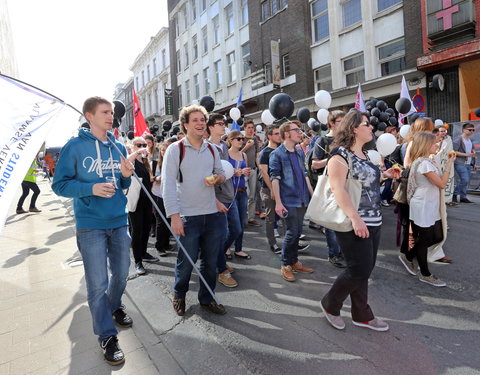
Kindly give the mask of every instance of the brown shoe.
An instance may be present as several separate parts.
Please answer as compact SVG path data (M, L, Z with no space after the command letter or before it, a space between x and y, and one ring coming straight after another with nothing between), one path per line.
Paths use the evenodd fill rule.
M226 265L227 270L231 275L234 271L234 269L231 265L227 264Z
M218 275L218 282L227 287L232 288L239 286L235 279L231 276L231 274L228 270L228 269Z
M250 220L249 222L248 220L248 225L257 227L261 226L261 224L255 220Z
M296 280L294 275L293 274L292 267L290 266L281 266L281 270L282 276L286 281L292 282Z
M312 273L314 272L313 268L308 267L304 266L301 262L294 263L291 267L293 271L293 272L308 273Z
M184 316L185 312L185 299L176 297L174 295L173 300L173 307L175 311L178 316Z

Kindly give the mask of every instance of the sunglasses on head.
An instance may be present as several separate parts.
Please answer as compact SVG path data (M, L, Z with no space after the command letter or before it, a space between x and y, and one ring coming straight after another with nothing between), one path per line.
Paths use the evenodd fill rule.
M135 146L140 148L145 147L147 147L147 144L145 143L137 143Z

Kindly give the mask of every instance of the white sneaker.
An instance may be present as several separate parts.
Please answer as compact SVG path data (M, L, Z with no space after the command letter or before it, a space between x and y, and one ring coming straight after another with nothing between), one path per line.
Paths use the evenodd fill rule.
M280 238L280 233L279 235L278 229L274 229L274 234L275 238Z
M377 318L374 318L373 320L366 322L357 322L352 320L353 324L357 326L362 327L368 328L377 331L388 331L389 329L389 325L385 322L384 321Z
M419 276L419 280L426 283L436 287L445 287L446 285L446 283L441 280L437 278L432 274L429 276L424 276L420 274Z

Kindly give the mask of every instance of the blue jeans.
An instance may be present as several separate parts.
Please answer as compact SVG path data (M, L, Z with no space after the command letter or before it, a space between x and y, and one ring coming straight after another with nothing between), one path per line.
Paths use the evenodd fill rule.
M205 279L212 291L215 289L218 252L225 234L225 218L223 213L216 212L212 214L182 217L185 234L178 239L194 262L200 257L200 272ZM175 269L174 295L178 298L185 298L187 292L189 288L189 283L193 267L184 254L183 249L178 249L178 254ZM214 299L200 280L198 298L201 304L209 304Z
M121 306L121 298L126 286L130 262L129 250L131 241L127 225L118 228L108 229L78 229L76 235L78 248L82 256L85 273L86 284L89 307L92 315L94 333L102 340L117 333L111 314ZM108 275L108 267L110 268L111 276Z
M241 223L236 200L231 203L226 203L222 202L225 206L229 208L228 212L224 214L225 216L225 235L223 241L221 242L222 246L219 252L217 264L218 272L221 273L226 270L226 262L225 253L238 236L243 233L243 227Z
M468 186L469 184L472 167L471 165L461 164L454 164L454 168L456 173L456 185L454 191L454 195L460 195L460 199L466 198Z
M244 227L246 223L248 212L248 195L246 191L238 191L236 195L236 201L241 231L235 238L235 252L241 252L243 245L243 239ZM230 242L229 246L232 244Z
M335 231L331 229L325 228L325 233L327 244L328 252L328 256L331 257L339 255L341 252L341 250L336 239Z
M283 266L294 265L298 260L298 248L299 238L302 232L303 221L306 210L305 206L300 207L286 207L289 215L285 218L284 225L286 226L284 239L282 247L282 251L281 260Z

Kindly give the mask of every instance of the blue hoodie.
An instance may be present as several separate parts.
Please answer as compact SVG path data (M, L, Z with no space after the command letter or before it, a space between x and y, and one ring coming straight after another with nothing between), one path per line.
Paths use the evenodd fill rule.
M70 140L62 149L55 170L52 188L57 195L74 198L74 210L77 229L104 229L117 228L128 224L128 213L126 209L127 200L122 190L130 186L131 178L124 178L121 173L121 159L117 150L110 142L114 142L126 157L126 148L116 140L111 133L107 133L109 141L105 143L99 140L86 129L81 128L77 137ZM116 176L117 188L113 197L105 198L93 195L92 190L94 184L106 182L105 176Z

